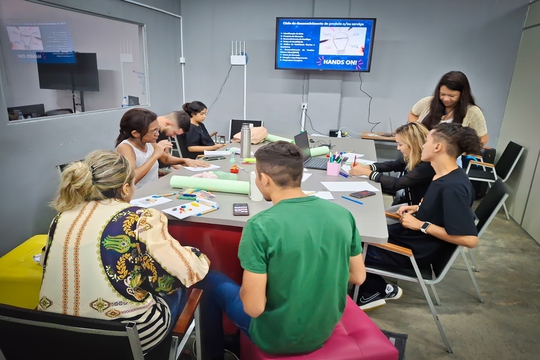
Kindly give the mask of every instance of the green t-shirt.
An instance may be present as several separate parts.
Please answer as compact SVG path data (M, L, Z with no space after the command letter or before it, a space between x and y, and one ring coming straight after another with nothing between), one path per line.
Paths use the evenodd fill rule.
M267 300L265 311L258 317L251 320L249 334L256 345L265 352L276 354L287 354L308 352L320 348L329 337L344 312L349 274L349 258L358 255L362 252L361 238L357 230L355 220L350 212L337 204L315 197L300 197L281 201L271 208L252 217L244 228L239 247L239 259L244 269L257 274L267 274Z

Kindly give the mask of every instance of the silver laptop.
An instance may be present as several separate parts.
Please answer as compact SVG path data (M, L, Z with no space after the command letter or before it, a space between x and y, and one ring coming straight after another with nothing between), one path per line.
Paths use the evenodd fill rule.
M306 168L315 169L326 170L327 168L328 159L326 157L322 158L315 158L311 157L308 137L307 132L302 132L294 137L295 144L299 147L301 151L304 158L304 167Z

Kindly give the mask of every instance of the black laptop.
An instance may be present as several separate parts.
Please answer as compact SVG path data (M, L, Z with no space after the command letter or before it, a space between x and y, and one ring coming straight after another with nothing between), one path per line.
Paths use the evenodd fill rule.
M307 132L302 132L294 137L295 144L299 147L303 155L304 159L304 166L305 168L325 170L327 169L328 158L324 157L325 158L315 158L311 157L308 137Z

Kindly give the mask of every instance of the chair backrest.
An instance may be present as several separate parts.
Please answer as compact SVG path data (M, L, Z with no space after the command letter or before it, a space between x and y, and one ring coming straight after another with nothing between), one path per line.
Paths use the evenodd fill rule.
M232 119L230 120L229 133L229 140L231 140L235 134L236 134L241 131L242 124L245 123L253 124L254 127L258 127L263 126L263 121L259 120L242 120Z
M186 139L186 134L181 134L183 135L177 135L176 138L180 149L181 155L184 158L189 158L194 159L197 157L198 153L193 153L188 150Z
M498 177L502 178L504 183L507 180L520 158L524 150L524 147L512 141L510 141L499 159L495 165L495 169Z
M38 358L64 360L73 359L105 359L140 360L144 359L135 323L131 322L126 324L120 322L92 319L26 309L0 304L0 356L8 360L29 359Z
M479 238L487 228L509 195L505 187L501 178L498 178L488 191L476 209L475 208L475 213L478 220L477 226L478 236Z

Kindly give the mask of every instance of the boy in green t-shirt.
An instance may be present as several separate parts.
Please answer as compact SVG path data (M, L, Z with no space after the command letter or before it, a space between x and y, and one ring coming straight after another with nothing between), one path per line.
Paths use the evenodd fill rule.
M221 273L211 272L201 284L205 292L201 310L203 331L203 349L209 359L223 359L222 337L221 314L222 309L244 331L262 351L273 354L289 354L310 352L320 348L329 337L342 315L345 308L348 282L361 284L366 277L360 237L353 217L348 210L327 200L306 196L300 188L303 171L303 157L299 148L295 145L281 141L260 148L256 153L256 184L266 200L273 202L274 206L253 216L248 222L243 231L238 254L244 272L241 288Z

